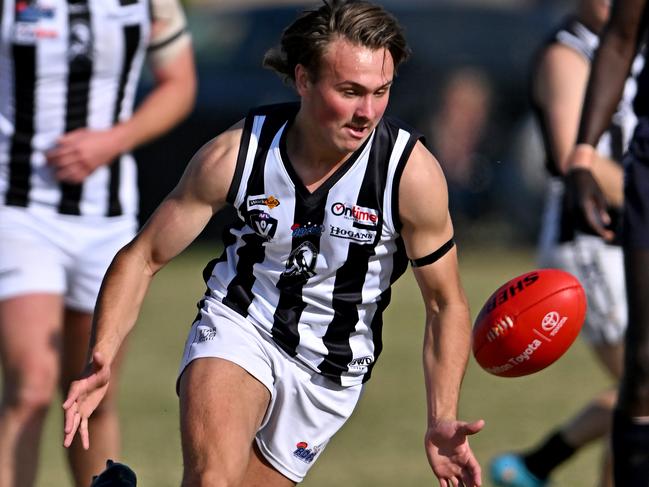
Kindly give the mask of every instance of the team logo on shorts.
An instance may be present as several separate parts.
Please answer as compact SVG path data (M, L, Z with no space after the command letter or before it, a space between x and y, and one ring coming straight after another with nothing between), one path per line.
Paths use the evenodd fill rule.
M249 217L251 226L255 233L267 241L270 241L274 236L278 225L278 221L265 212L260 211L258 212L251 212Z
M299 277L309 278L315 275L315 267L318 253L316 248L311 242L305 241L292 251L286 264L286 269L281 276L288 277Z
M306 463L312 463L315 458L322 449L322 445L317 445L310 448L309 447L307 442L301 441L296 444L296 450L294 450L293 455Z

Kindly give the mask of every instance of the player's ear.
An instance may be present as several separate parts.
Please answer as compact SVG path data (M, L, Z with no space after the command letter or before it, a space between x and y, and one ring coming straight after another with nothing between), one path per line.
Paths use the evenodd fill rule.
M311 82L311 76L309 72L305 66L301 64L297 64L295 67L295 83L296 89L299 95L303 96L308 89Z

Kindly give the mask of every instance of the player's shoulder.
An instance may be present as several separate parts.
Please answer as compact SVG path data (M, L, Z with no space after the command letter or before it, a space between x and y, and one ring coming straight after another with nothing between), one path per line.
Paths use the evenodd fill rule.
M217 208L225 204L231 183L234 177L243 126L242 120L203 145L196 153L188 165L178 188L181 193L192 198L203 201Z

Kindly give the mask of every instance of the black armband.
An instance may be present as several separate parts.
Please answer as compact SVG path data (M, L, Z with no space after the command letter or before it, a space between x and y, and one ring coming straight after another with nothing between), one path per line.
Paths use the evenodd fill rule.
M437 261L442 257L450 250L452 249L455 244L453 237L452 238L440 247L440 248L429 254L420 258L410 260L412 267L420 267L428 265L433 263Z

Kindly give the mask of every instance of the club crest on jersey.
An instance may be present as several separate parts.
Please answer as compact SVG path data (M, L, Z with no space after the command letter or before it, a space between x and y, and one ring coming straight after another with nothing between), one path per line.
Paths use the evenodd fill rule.
M270 241L274 236L278 225L278 221L270 216L267 212L259 211L249 213L250 225L254 232L266 241Z
M344 219L352 221L357 224L366 226L375 227L378 225L379 219L378 211L373 209L359 206L358 205L341 202L334 202L330 209L332 214L335 216L343 217Z
M318 253L316 248L311 242L305 241L292 251L286 264L286 268L282 275L286 277L297 277L297 276L309 278L315 275L315 267Z
M307 442L301 441L296 444L296 448L293 453L295 457L306 463L312 463L315 458L322 449L322 445L317 445L310 448L309 447Z
M82 18L78 18L76 19L72 19L69 28L70 30L68 54L68 59L71 61L86 63L90 63L93 57L93 41L88 19Z
M247 199L247 208L249 211L253 209L258 209L267 208L272 209L280 205L280 201L272 195L271 196L261 195L257 195L253 196L249 196Z

